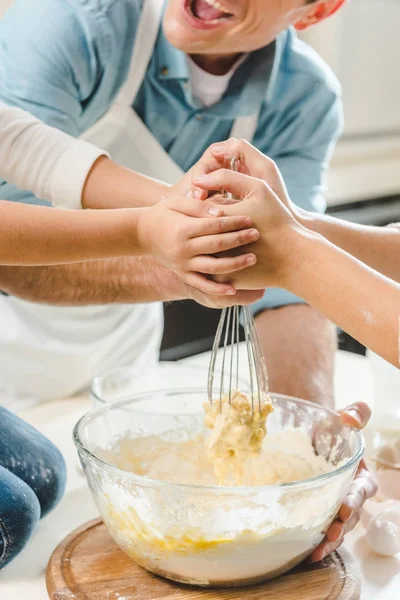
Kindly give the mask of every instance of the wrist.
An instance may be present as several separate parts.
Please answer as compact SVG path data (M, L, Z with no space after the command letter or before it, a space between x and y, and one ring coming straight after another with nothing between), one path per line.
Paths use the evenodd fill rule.
M304 271L313 259L315 238L318 237L315 233L299 224L292 226L286 236L284 244L285 250L279 258L278 265L277 287L281 287L298 296L298 289L299 279L304 275Z
M320 247L324 242L324 238L318 234L300 225L288 241L288 246L291 252L287 254L286 259L283 267L281 271L282 273L280 284L281 286L294 294L304 298L304 293L306 289L311 275L315 274L319 267L319 255Z
M147 260L152 260L154 265L157 265L152 271L154 286L160 298L165 302L182 301L180 300L192 299L191 290L190 286L183 281L177 274L166 267L155 259L152 258Z
M311 231L318 233L319 231L319 224L324 215L308 211L297 206L294 215L297 222L303 227Z
M152 253L151 233L152 229L152 224L154 227L154 221L153 217L154 209L153 207L147 207L143 208L137 209L137 219L136 232L138 243L139 250L140 254L145 255L151 255Z

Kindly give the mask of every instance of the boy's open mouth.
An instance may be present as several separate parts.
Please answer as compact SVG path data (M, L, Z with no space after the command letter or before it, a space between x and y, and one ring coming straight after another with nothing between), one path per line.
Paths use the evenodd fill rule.
M197 19L209 24L215 24L229 19L233 17L233 14L229 13L218 0L186 0L186 8L190 15Z

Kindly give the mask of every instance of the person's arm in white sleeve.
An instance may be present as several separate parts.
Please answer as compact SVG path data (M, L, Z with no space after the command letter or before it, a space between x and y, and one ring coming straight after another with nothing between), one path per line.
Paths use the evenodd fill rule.
M94 163L102 156L108 156L106 152L86 142L78 140L55 128L46 125L29 113L18 108L0 102L0 177L21 189L30 191L40 198L50 200L55 206L80 209L83 188Z
M30 191L39 198L50 201L55 206L72 209L89 208L95 209L132 208L150 206L157 203L170 190L168 185L120 166L111 160L108 153L82 140L77 139L55 128L45 124L29 113L16 107L6 105L0 101L0 178L21 189ZM176 192L184 193L190 189L190 175L181 182Z

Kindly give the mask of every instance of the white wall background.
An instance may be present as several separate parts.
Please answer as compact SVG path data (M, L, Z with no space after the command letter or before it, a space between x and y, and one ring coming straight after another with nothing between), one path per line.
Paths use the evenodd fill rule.
M353 0L333 17L323 23L306 31L303 38L313 46L331 66L341 82L343 89L347 135L355 135L365 133L400 132L400 74L398 66L400 62L399 26L400 22L400 0Z

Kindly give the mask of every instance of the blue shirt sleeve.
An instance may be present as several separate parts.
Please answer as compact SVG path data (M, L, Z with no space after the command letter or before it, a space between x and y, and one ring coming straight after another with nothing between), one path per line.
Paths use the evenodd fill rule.
M309 211L324 212L326 207L324 196L327 172L330 158L343 126L342 104L340 86L329 69L315 53L301 42L294 40L291 50L283 70L285 75L282 79L282 86L277 82L275 93L282 96L279 122L261 117L255 141L259 149L274 160L282 173L289 195L294 203ZM304 303L303 300L284 290L278 289L268 289L264 296L253 308L255 313L267 308L274 308L290 304ZM288 86L292 86L292 92L287 91ZM288 74L292 76L288 81Z
M86 104L90 101L101 71L102 62L107 59L107 38L101 19L86 8L88 2L75 2L72 6L69 2L58 0L42 0L35 2L28 0L17 0L0 21L0 100L7 104L27 110L48 124L76 137L81 133L79 123ZM28 192L24 192L0 179L0 197L9 200L41 204L46 204Z

